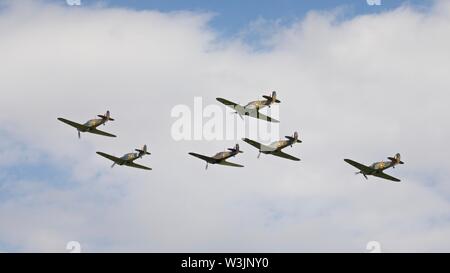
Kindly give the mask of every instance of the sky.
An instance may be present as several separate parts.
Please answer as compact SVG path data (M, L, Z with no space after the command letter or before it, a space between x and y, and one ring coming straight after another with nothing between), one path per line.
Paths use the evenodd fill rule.
M135 1L111 0L106 2L109 6L124 7L140 10L150 9L168 12L179 10L186 10L212 13L216 15L209 23L213 28L221 34L226 36L231 35L236 35L252 21L259 19L272 20L285 24L303 18L308 11L313 10L331 10L345 7L344 17L348 17L365 13L377 13L397 7L406 3L412 5L424 8L428 7L432 1L406 1L398 0L382 1L382 5L368 5L366 0L357 1L351 0L298 1L292 0L283 0L275 2L268 0L251 0L241 1L237 0L223 1L206 1L202 0L184 1L180 0L166 1L162 0L152 1ZM83 1L87 4L95 4L99 1Z
M0 91L0 252L65 252L68 241L79 241L84 252L366 252L366 243L378 240L384 252L448 252L450 248L450 199L448 145L450 135L448 101L450 49L450 3L438 1L382 1L381 6L369 6L363 1L285 1L275 5L269 1L248 1L242 6L236 1L144 1L83 1L80 7L68 6L62 1L0 1ZM194 111L194 98L201 98L204 105L224 109L214 98L223 97L241 103L256 99L276 89L279 99L280 138L298 131L303 142L284 151L302 159L298 163L264 155L257 159L257 150L237 138L222 140L175 140L170 132L177 119L171 115L173 108L183 104ZM403 180L400 184L353 175L356 169L342 161L348 157L367 165L398 153L406 164L386 172ZM119 135L113 139L84 133L79 141L75 130L57 121L57 116L83 122L109 110L115 120L100 129ZM101 151L119 156L132 151L146 143L153 154L138 161L153 168L150 172L118 166L110 168L111 163L94 152ZM203 162L188 155L190 151L210 155L235 145L239 143L244 153L230 160L246 166L237 169L211 165L206 172ZM252 121L235 119L241 125Z

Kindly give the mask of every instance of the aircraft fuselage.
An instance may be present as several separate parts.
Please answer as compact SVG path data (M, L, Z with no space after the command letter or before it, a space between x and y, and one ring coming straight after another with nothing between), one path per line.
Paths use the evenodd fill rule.
M381 162L376 162L371 165L370 167L374 170L378 172L387 169L396 165L396 163L391 161L379 161Z
M246 105L243 107L247 110L258 110L270 105L274 103L269 100L256 100L258 101L254 101L250 102Z
M219 162L223 160L225 160L236 155L239 152L235 151L223 151L225 152L220 152L213 156L213 158L217 160L217 162Z
M99 126L105 123L107 121L104 119L92 119L83 124L83 125L90 128L87 130L83 131L84 130L79 130L83 132L89 131L89 129L94 129L95 129Z
M379 161L381 162L376 162L369 166L372 170L373 171L368 173L366 172L361 171L358 173L361 173L367 175L372 175L378 173L380 173L387 169L391 167L393 167L398 164L398 163L391 161Z
M121 159L125 160L127 162L132 162L137 159L139 158L139 153L128 153L121 157ZM118 164L121 165L123 164Z
M261 152L267 154L277 151L279 151L285 148L294 144L298 140L281 140L273 142L267 146L271 148L271 149L267 151L261 150Z

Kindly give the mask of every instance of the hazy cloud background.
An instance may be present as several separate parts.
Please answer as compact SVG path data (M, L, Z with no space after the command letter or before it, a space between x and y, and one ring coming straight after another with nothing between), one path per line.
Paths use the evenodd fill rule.
M74 8L34 1L4 1L0 11L0 220L0 251L64 251L67 241L78 240L84 251L363 251L368 241L378 240L384 251L450 251L449 125L450 2L438 1L427 12L406 5L391 11L338 20L341 10L309 13L304 19L287 26L261 21L250 24L249 29L265 28L262 37L266 50L255 49L242 38L222 39L207 25L213 15L209 13L140 11L103 7ZM193 105L193 97L202 96L204 104L216 104L215 98L220 96L244 103L276 89L280 98L280 133L287 136L297 129L303 142L286 151L303 159L299 163L262 155L257 161L257 151L243 142L240 146L246 153L232 160L247 166L240 169L213 166L206 172L202 162L186 154L192 151L211 154L233 145L236 141L173 141L169 132L174 122L169 112L177 104ZM400 151L406 164L388 172L402 179L402 183L391 183L374 178L367 180L353 174L356 170L344 162L342 158L352 158L363 163L381 160ZM113 139L84 134L79 142L75 131L56 120L60 116L82 122L109 109L116 120L103 128L120 136ZM150 172L119 167L109 169L111 163L96 155L95 150L121 155L146 143L153 154L139 161L155 169Z

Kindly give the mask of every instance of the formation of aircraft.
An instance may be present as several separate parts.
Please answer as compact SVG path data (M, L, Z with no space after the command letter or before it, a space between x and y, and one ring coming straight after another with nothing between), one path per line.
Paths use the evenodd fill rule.
M271 96L263 95L264 100L260 100L249 102L247 105L243 106L225 99L223 98L216 98L216 100L229 107L236 111L235 113L239 114L239 115L243 120L243 116L248 116L267 121L277 123L280 121L265 115L259 112L259 110L267 106L270 108L271 105L275 103L281 103L281 101L277 99L276 91L273 91Z
M58 120L71 126L77 129L78 133L78 138L81 138L81 132L86 132L99 135L110 137L115 137L117 136L97 129L101 125L105 125L109 121L115 121L110 115L109 109L104 115L97 115L100 118L92 119L83 124L81 124L68 120L64 118L58 118ZM96 153L114 162L111 168L116 165L121 165L148 170L152 170L151 168L141 165L134 163L135 160L141 158L145 155L151 155L147 150L147 144L141 149L135 149L136 153L129 153L119 158L102 152L98 152Z
M298 139L298 132L294 132L293 136L286 136L284 137L288 140L282 140L276 141L268 145L265 145L255 141L248 138L243 138L243 141L253 146L259 150L258 158L260 157L261 153L268 154L296 161L300 161L300 159L285 153L281 150L296 143L302 143L302 141Z
M208 169L208 164L217 164L226 166L237 167L243 167L245 166L225 161L229 158L234 157L238 154L244 152L239 149L239 144L236 144L234 148L228 148L228 151L226 151L220 152L211 157L191 152L189 154L193 156L203 160L206 161L206 165L205 169Z
M389 161L384 161L376 162L369 166L367 166L349 159L344 159L344 161L355 167L360 170L360 171L355 174L362 174L367 180L369 175L370 175L389 180L396 182L400 182L401 180L397 178L387 175L383 171L389 168L395 168L396 165L400 164L404 164L403 160L402 162L399 152L393 157L388 157Z
M130 167L138 168L148 170L153 170L149 167L145 166L134 163L134 161L138 159L143 157L144 155L148 155L152 154L147 151L147 145L144 145L142 149L135 149L136 152L128 153L119 158L102 152L97 152L97 154L110 160L114 162L111 166L112 169L116 164L121 166L124 165Z
M58 118L58 120L71 126L77 129L78 133L78 138L81 138L81 132L86 132L94 134L101 135L109 137L117 137L114 135L97 129L100 125L104 125L109 121L114 121L114 119L110 117L110 112L108 111L103 115L98 115L99 119L92 119L83 124L81 124L68 120L64 118Z
M217 98L218 101L235 110L242 119L244 115L271 122L279 122L279 121L260 113L259 110L265 107L269 107L276 103L282 103L277 99L277 95L274 90L270 96L263 95L264 100L251 101L245 107L222 98ZM389 161L384 161L376 162L369 166L357 162L350 159L343 159L346 162L360 170L355 174L362 174L367 180L370 175L400 183L400 179L388 175L383 171L399 164L404 164L398 152L394 157L388 157ZM258 158L260 158L261 153L268 154L295 161L301 161L298 158L283 152L282 150L287 147L297 143L303 143L299 139L298 132L294 132L293 136L285 136L286 139L279 140L266 145L248 138L241 139L259 150ZM58 118L58 120L71 126L77 129L78 133L78 138L81 138L81 133L84 132L111 137L117 137L114 135L97 129L100 125L104 125L109 121L115 121L110 115L110 110L103 115L98 115L99 118L92 119L83 124L81 124L62 118ZM134 163L134 161L150 154L147 150L147 145L144 145L142 149L135 149L136 152L128 153L119 158L103 152L97 152L98 155L113 161L111 168L117 164L147 170L153 170L149 167ZM228 148L228 150L218 153L211 157L191 152L189 154L207 162L205 169L208 169L209 164L215 164L234 167L243 167L245 166L227 161L230 158L244 152L240 150L238 143L232 148Z

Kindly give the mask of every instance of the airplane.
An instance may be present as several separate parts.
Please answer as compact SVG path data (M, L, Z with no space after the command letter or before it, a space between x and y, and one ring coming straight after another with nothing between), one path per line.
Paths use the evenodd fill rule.
M243 115L252 117L270 122L278 123L279 121L273 118L267 116L259 112L259 110L267 106L270 108L272 104L277 103L281 103L281 101L277 99L276 91L273 91L271 96L264 95L265 100L260 100L249 102L246 106L242 106L238 104L222 98L216 98L216 100L229 107L236 111L235 113L239 114L239 115L243 120Z
M211 157L206 156L195 153L190 152L189 154L193 156L201 159L205 161L206 161L206 171L208 168L208 164L216 164L235 167L243 167L245 166L226 161L228 158L236 156L238 153L242 153L244 152L239 149L239 147L238 143L234 148L228 148L228 151L220 152L215 155Z
M148 170L152 170L151 168L141 165L134 163L135 160L141 158L145 155L149 155L152 153L147 152L147 145L144 145L142 149L134 149L139 153L134 153L134 152L126 154L123 156L119 158L116 157L102 152L97 152L100 156L104 157L114 162L111 167L112 168L117 164L121 166L124 165L130 167L138 168Z
M110 137L117 137L114 135L97 129L97 127L101 125L105 125L107 121L114 121L114 119L110 117L110 113L108 110L105 115L99 115L97 116L101 118L99 119L92 119L83 124L81 124L62 118L58 118L58 120L76 128L78 132L78 138L81 138L81 132L87 132L91 133L105 136Z
M296 161L300 161L300 159L285 153L281 151L283 149L287 147L287 146L291 146L291 148L294 143L302 143L302 141L298 139L298 132L294 132L293 136L284 136L288 139L286 140L282 140L276 141L268 145L265 145L257 142L253 140L247 138L243 138L243 141L259 149L258 159L260 157L261 153L268 154Z
M385 179L397 182L400 182L401 180L386 174L383 171L391 167L395 168L396 165L401 164L405 164L401 160L400 154L398 153L393 157L389 157L387 158L391 161L386 161L376 162L369 166L364 165L349 159L344 159L344 161L355 167L361 171L358 172L354 174L361 174L367 179L368 179L367 175L371 175Z

